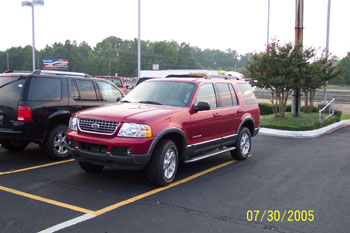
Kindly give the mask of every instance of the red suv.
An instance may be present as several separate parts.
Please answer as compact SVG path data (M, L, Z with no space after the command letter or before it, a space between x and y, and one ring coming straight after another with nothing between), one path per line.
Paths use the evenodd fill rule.
M184 76L180 77L148 80L138 86L118 103L90 109L78 112L71 117L67 134L67 145L70 152L79 162L81 168L87 172L100 172L104 166L125 169L141 169L146 168L149 180L152 184L164 186L172 182L177 172L179 161L192 162L229 151L234 159L243 160L247 158L250 152L252 144L251 138L259 132L260 116L259 107L251 88L247 82L226 77L213 77L207 76L197 77Z

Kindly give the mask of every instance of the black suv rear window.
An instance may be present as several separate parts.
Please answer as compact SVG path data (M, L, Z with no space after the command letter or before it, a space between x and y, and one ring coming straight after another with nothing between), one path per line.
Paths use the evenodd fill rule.
M5 106L15 108L17 107L18 102L22 95L22 93L24 89L25 79L23 78L19 79L19 76L8 77L0 76L0 101L1 99L0 107L1 109L1 106Z
M50 101L57 101L61 100L61 95L62 87L61 80L56 78L38 77L33 77L30 84L28 96L28 100Z

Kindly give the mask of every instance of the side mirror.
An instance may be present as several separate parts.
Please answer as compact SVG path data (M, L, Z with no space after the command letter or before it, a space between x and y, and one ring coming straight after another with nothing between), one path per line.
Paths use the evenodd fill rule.
M205 102L198 102L196 106L195 104L193 107L193 109L195 112L207 110L210 110L210 106L209 103Z

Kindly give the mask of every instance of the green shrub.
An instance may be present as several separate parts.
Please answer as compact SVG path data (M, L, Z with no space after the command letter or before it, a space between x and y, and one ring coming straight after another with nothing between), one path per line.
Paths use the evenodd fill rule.
M261 117L261 121L260 125L261 127L277 129L285 130L300 131L311 130L320 128L334 123L340 121L339 116L335 114L326 120L319 122L319 115L316 111L315 113L302 113L302 115L298 117L292 116L291 113L286 113L285 117L283 118L273 115L266 115Z
M268 103L259 103L260 110L260 114L262 115L266 115L273 114L273 111L272 104ZM291 112L292 105L287 105L286 108L286 112ZM313 107L312 113L313 112L319 112L318 107L314 106ZM304 112L305 106L302 106L301 110L303 111L301 112Z
M266 103L259 103L260 110L260 114L263 115L268 115L273 114L272 104Z

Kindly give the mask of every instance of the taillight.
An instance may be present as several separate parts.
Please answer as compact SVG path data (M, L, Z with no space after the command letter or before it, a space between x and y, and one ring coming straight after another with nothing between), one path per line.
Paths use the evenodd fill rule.
M17 121L32 121L32 115L31 108L27 106L23 106L19 105L18 107L17 116Z

